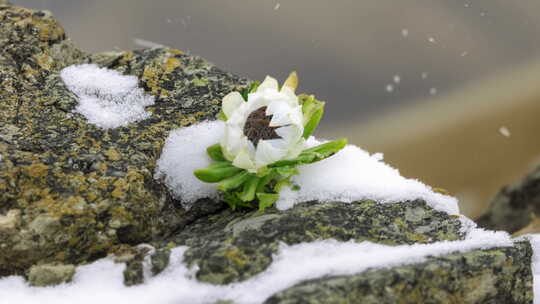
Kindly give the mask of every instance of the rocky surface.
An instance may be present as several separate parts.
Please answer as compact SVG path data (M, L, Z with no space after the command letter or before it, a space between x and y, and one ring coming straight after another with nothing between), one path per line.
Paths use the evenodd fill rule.
M457 240L463 237L460 233L460 221L442 212L434 211L421 201L410 202L399 204L381 204L371 201L364 201L353 203L305 203L285 212L269 211L262 215L255 212L240 213L228 210L218 214L199 219L185 229L164 242L166 244L186 245L190 247L185 254L185 260L190 266L198 265L197 279L216 284L224 284L247 279L265 269L271 263L273 254L277 253L279 243L283 242L289 245L331 238L341 241L353 240L360 242L365 240L390 245L421 243L430 243L443 240Z
M278 303L364 303L368 304L389 303L506 303L532 303L532 289L529 277L529 268L520 261L529 260L530 245L524 241L514 248L495 248L491 250L476 250L462 254L453 254L443 257L430 259L424 263L387 269L366 271L360 275L333 277L314 280L302 283L276 295L268 299L265 303L271 304Z
M514 184L502 188L492 202L490 207L486 213L477 220L479 225L488 229L499 230L504 230L513 233L518 231L526 227L530 223L540 214L540 166L520 181ZM530 232L540 233L540 228Z
M171 200L163 186L153 178L155 164L169 131L201 120L214 118L219 109L220 98L245 84L245 80L220 70L198 57L184 55L181 51L165 48L148 50L90 55L80 50L66 37L64 30L48 12L34 11L7 5L0 6L0 194L0 275L22 273L37 262L80 263L106 255L119 244L136 244L150 240L181 226L195 218L204 208L187 212ZM156 97L156 105L146 108L153 113L150 119L111 130L104 130L86 123L84 116L72 112L77 103L76 99L65 87L59 77L59 70L69 64L92 62L139 77L143 88Z
M196 275L199 280L215 284L224 284L246 280L267 268L281 241L289 245L321 239L369 241L391 245L422 243L463 239L459 218L434 210L421 201L381 204L370 201L319 204L306 202L286 211L269 210L263 214L250 211L230 211L220 202L202 199L187 211L171 197L161 182L153 178L155 165L169 131L207 119L213 119L219 110L220 99L229 92L246 86L248 81L218 69L202 59L168 48L89 54L80 50L66 37L63 29L49 13L0 4L0 276L23 273L32 284L40 286L70 281L74 267L112 253L118 263L125 263L124 282L127 286L144 282L143 259L150 258L152 274L157 275L167 267L171 248L181 245L189 246L184 258L188 264L199 268ZM352 276L325 278L304 282L269 299L270 303L313 303L382 302L406 302L505 303L528 303L532 301L531 249L527 241L512 247L480 250L428 259L425 263L382 270L373 270ZM157 98L155 105L147 108L152 113L151 118L107 131L88 124L82 116L73 112L78 100L65 87L59 77L61 68L78 63L93 63L139 77L141 87ZM150 242L156 250L136 245Z
M28 280L31 285L41 287L46 286L57 285L62 283L66 283L71 281L75 273L75 265L42 264L44 265L38 265L32 266L28 272Z

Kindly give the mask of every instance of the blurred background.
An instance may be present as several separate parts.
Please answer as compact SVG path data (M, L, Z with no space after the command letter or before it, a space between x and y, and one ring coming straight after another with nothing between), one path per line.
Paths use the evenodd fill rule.
M391 0L275 0L271 1L223 0L180 1L176 0L84 0L12 0L13 4L52 11L64 26L70 38L86 51L122 50L165 45L204 57L223 69L253 79L262 79L268 74L283 80L291 70L298 70L301 81L299 92L314 93L327 103L325 118L317 134L323 137L345 137L368 151L384 153L386 162L399 169L404 176L417 178L435 187L442 187L459 198L462 211L472 217L479 216L500 187L516 180L540 161L540 141L538 137L540 104L540 0L476 0L472 1L424 0L395 1Z

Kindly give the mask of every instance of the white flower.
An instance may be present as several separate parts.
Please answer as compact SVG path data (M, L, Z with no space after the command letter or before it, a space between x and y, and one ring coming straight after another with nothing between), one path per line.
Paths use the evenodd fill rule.
M294 91L296 87L296 75L292 74L280 90L276 79L268 76L255 92L249 93L247 103L239 92L233 92L224 97L222 105L226 120L225 130L221 145L224 156L236 166L254 173L259 169L277 161L297 157L303 149L305 140L302 135L304 131L302 108Z

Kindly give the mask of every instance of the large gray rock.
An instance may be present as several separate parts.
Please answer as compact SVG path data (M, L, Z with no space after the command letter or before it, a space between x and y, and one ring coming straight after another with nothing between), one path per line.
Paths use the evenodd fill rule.
M527 226L534 218L540 216L540 167L538 167L521 180L511 185L503 187L495 197L486 213L477 219L478 224L484 228L496 230L504 230L513 233ZM539 230L534 232L540 232Z
M311 203L300 204L289 210L282 212L271 210L262 215L255 212L238 212L227 210L218 214L199 219L182 231L164 241L164 245L173 242L178 245L186 245L190 247L185 254L185 261L191 266L198 265L197 277L201 280L217 284L224 284L244 280L266 269L272 260L272 255L276 253L280 242L290 245L324 239L336 239L340 241L369 241L391 245L422 243L431 243L443 240L456 240L464 238L460 233L460 220L449 216L445 213L433 210L422 201L407 202L400 204L381 204L371 201L363 201L352 203L327 203L323 204Z
M495 248L491 250L476 250L462 254L451 254L447 256L438 258L430 258L426 263L397 267L391 269L371 270L358 275L323 278L302 283L272 297L265 302L269 304L278 303L364 303L368 304L389 303L510 303L532 303L532 288L529 280L530 270L521 262L530 260L530 245L525 241L512 248Z
M153 178L154 168L169 131L204 119L214 119L219 110L220 99L226 94L246 84L245 80L220 70L198 57L185 55L180 51L166 48L90 55L78 49L66 36L64 30L49 13L0 4L0 275L21 274L37 262L84 263L114 252L118 244L136 244L150 241L181 227L201 215L222 206L214 201L209 207L200 206L188 212L169 196L164 186ZM153 113L149 119L115 129L105 130L87 123L83 116L72 112L77 104L75 96L67 90L59 76L59 72L64 66L92 62L139 77L141 86L156 97L156 104L146 109Z

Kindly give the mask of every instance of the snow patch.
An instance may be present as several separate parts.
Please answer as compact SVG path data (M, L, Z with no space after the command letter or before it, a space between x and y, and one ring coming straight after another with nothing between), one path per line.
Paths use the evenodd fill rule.
M154 97L150 95L146 95L143 89L138 87L139 80L136 76L124 75L117 71L105 68L101 68L94 64L84 64L80 65L73 65L65 68L61 71L60 75L67 88L72 92L78 96L79 103L74 112L82 114L90 123L106 129L124 126L132 122L143 120L149 117L152 113L145 111L145 107L149 106L154 104Z
M224 130L224 122L220 121L213 121L211 122L204 122L188 127L178 129L171 132L166 141L160 158L157 162L155 177L157 179L163 179L175 198L182 201L185 207L187 208L198 199L205 198L216 198L218 193L214 184L203 183L194 176L193 172L197 169L210 165L211 161L206 152L206 148L219 142L223 136Z
M337 201L350 202L365 199L370 199L382 203L410 201L418 199L422 199L435 209L452 214L460 214L456 199L452 197L433 192L431 188L417 180L401 177L399 171L382 162L382 154L378 153L371 155L367 152L353 145L349 145L334 156L316 163L299 167L300 172L298 176L293 177L293 182L301 187L297 192L287 188L281 191L280 200L276 203L277 209L284 210L292 207L298 203L316 200L323 202ZM168 137L156 170L156 178L163 178L171 191L178 198L188 207L198 199L206 197L217 197L218 194L215 185L204 183L195 178L193 174L193 170L207 166L212 163L206 153L206 147L219 142L223 133L224 123L220 121L202 123L174 131ZM311 137L307 142L307 146L313 146L323 143Z
M380 203L402 202L423 199L433 208L451 214L459 214L457 200L452 197L433 192L431 188L417 180L404 178L400 175L398 170L391 167L383 162L378 154L372 155L356 146L349 145L333 156L319 162L299 167L300 174L293 177L293 182L301 187L296 191L286 187L281 193L280 198L276 205L278 209L285 210L301 202L317 200L321 202L329 202L334 201L351 202L366 199L374 200ZM311 137L306 143L310 147L323 143Z
M134 304L157 303L213 303L220 299L229 299L237 303L261 303L277 292L284 290L306 280L330 276L357 274L366 270L375 268L379 269L424 262L429 257L435 257L460 252L513 245L512 241L507 233L473 229L464 241L447 241L429 244L390 246L366 242L359 243L328 240L292 245L281 244L278 252L273 258L273 263L263 272L246 281L223 286L210 284L197 281L194 275L194 269L188 269L183 262L183 256L188 247L179 247L172 250L170 266L158 276L147 279L145 284L132 287L124 287L122 273L125 266L113 263L110 259L103 259L88 265L79 267L72 283L64 284L56 287L38 288L28 286L22 277L9 277L0 279L0 298L7 303L29 304L33 303L52 304L73 303L75 298L78 304L109 303L129 303Z
M534 304L540 304L540 234L534 234L526 236L529 240L531 244L533 251L532 262L533 284Z

